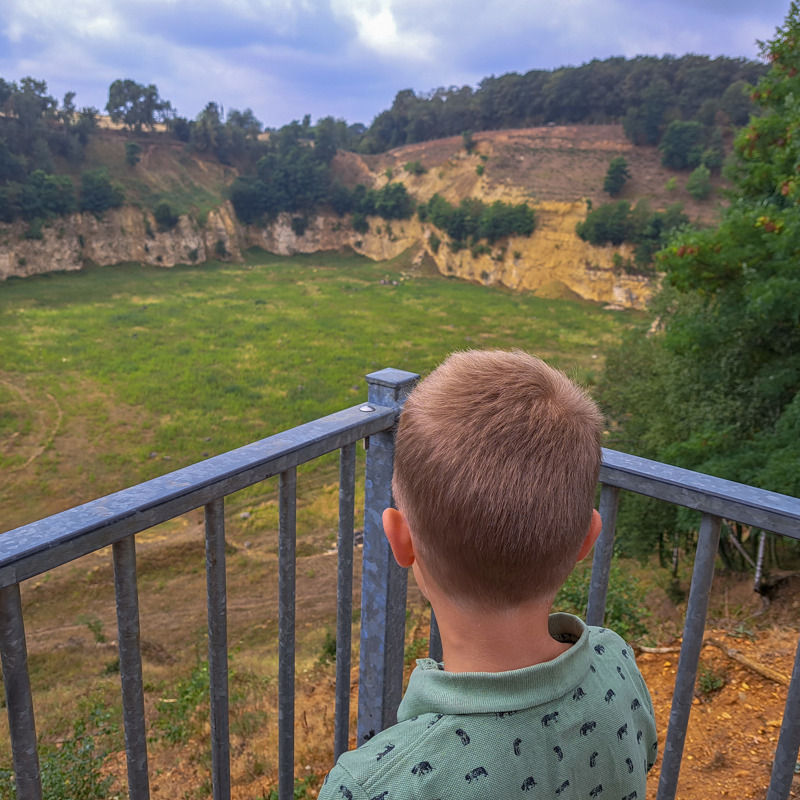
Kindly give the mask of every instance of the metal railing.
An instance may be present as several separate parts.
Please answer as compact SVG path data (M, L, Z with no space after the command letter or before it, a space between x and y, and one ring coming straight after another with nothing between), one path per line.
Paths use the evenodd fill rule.
M118 624L118 635L129 796L133 800L146 800L150 797L139 628L135 534L203 505L205 512L212 770L214 800L229 800L231 792L228 710L228 672L224 498L232 493L279 475L279 799L291 800L294 788L295 564L296 467L329 452L340 451L336 673L334 737L335 757L348 748L356 443L363 439L367 448L365 488L357 739L359 744L395 722L402 689L407 573L396 565L382 531L381 512L392 503L393 425L418 375L388 368L367 376L368 402L345 410L9 532L0 536L0 647L18 800L41 800L41 784L19 583L105 546L112 545ZM659 800L675 798L703 635L722 518L800 539L800 500L619 453L605 450L600 475L603 528L595 549L587 621L602 625L610 570L619 493L626 490L698 510L702 519L658 791ZM767 800L788 799L800 742L800 645L789 689ZM432 619L430 649L432 657L442 656L437 627Z

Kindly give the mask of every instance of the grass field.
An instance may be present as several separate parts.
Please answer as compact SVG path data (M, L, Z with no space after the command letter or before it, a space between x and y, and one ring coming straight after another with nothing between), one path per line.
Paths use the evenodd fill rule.
M0 283L0 530L5 530L365 400L364 374L389 365L425 374L450 351L470 347L520 347L539 354L590 385L602 366L604 353L634 317L586 303L545 299L438 277L409 277L405 259L378 265L359 257L330 254L284 258L253 251L244 264L214 263L166 270L130 264ZM142 643L152 782L166 794L193 798L208 797L208 759L202 710L205 592L202 517L196 512L137 536ZM100 552L28 581L22 588L38 731L46 753L57 754L75 719L98 709L115 721L108 769L120 784L123 773L112 573L109 552ZM226 499L235 798L269 797L276 766L277 508L274 481ZM321 775L330 763L333 668L326 657L335 607L336 559L329 552L336 531L336 463L332 457L302 471L298 507L298 763L301 776ZM424 651L425 640L420 596L410 587L409 653ZM0 733L0 765L8 763L8 740ZM192 744L174 738L175 726L187 728Z
M143 480L364 400L364 374L389 365L425 374L451 350L472 347L521 347L536 353L590 384L603 361L603 352L630 319L627 313L605 311L594 305L544 299L437 277L403 278L402 263L376 265L362 258L333 254L288 258L253 252L244 265L215 263L167 270L130 264L0 283L0 471L1 530Z

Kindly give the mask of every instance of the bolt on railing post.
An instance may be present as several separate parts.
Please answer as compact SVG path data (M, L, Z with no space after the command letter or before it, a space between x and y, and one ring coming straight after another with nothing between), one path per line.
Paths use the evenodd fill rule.
M407 574L394 560L382 526L382 511L393 504L391 485L394 450L394 432L389 430L371 436L366 465L362 581L359 687L357 740L359 744L396 722L396 711L401 699L404 647ZM386 369L367 375L368 404L362 407L367 415L374 406L401 408L407 396L419 378L417 374L394 369Z

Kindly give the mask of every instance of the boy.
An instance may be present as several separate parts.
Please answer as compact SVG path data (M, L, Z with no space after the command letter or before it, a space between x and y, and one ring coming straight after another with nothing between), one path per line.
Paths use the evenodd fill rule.
M435 610L443 646L443 663L419 659L398 712L398 723L339 759L320 792L320 800L505 800L516 797L644 800L646 775L656 758L657 741L651 699L630 650L621 638L605 628L590 628L571 614L549 614L555 594L577 562L588 554L602 526L593 502L599 470L602 417L592 400L565 376L523 352L471 351L453 354L413 390L402 412L396 439L393 491L397 508L384 511L384 529L399 565L412 568L418 585Z

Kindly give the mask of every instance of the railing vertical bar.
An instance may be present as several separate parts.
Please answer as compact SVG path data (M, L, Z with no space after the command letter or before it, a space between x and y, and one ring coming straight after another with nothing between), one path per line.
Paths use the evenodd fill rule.
M295 594L296 572L296 490L297 482L296 467L280 473L279 484L279 731L278 800L294 800L294 710L295 662Z
M439 662L443 661L443 650L441 638L437 622L433 608L431 608L430 617L429 652L429 658Z
M150 796L141 650L135 537L131 535L114 543L112 549L115 583L119 658L128 782L129 800L149 800Z
M27 662L27 651L19 585L14 584L0 590L0 655L10 731L13 762L16 780L17 800L41 800L42 792L33 706Z
M602 519L602 528L594 549L590 588L586 620L588 625L603 626L613 550L619 497L619 488L603 484L601 488L600 505L599 512Z
M229 718L226 574L224 505L224 498L218 498L205 505L205 539L207 586L209 678L212 770L213 800L230 800L231 790Z
M395 561L383 531L382 512L393 504L391 485L394 455L394 435L391 429L371 436L366 461L361 608L359 686L357 740L359 745L376 733L394 724L402 693L405 637L405 617L407 590L407 573ZM375 405L392 406L400 410L419 376L411 373L388 369L367 375L369 404L361 408L367 414Z
M703 514L701 522L689 597L668 729L662 763L657 800L674 800L676 793L698 665L702 646L710 593L712 585L720 533L721 519L715 515Z
M800 639L798 643L793 671L786 699L785 708L766 800L785 800L789 797L800 747Z
M356 444L344 445L340 455L337 603L336 662L335 716L334 737L334 761L347 750L349 745L350 687L352 612L355 480L356 456Z

